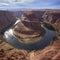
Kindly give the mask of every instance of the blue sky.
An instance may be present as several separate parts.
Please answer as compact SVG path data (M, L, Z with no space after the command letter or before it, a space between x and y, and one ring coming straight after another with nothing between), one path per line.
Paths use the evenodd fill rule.
M0 0L0 9L13 9L20 8L24 8L37 9L60 9L60 0Z

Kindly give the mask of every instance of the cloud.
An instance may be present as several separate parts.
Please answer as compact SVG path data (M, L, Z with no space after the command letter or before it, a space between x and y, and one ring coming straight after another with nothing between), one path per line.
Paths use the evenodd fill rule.
M60 7L60 0L0 0L0 8L2 6L6 7L10 7L8 8L13 7L13 8L17 7L22 8L20 7L29 8L60 8L59 5Z
M0 0L0 6L3 5L14 5L18 4L22 5L26 5L34 2L36 0L2 0L4 1Z
M16 1L19 2L21 4L27 4L32 3L36 0L18 0L20 1Z
M0 6L6 6L10 4L4 3L0 3Z

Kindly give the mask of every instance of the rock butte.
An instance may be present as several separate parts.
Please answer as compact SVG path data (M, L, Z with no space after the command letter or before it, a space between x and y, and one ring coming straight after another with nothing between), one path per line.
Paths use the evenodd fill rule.
M30 42L39 41L40 40L40 36L42 36L43 29L40 24L39 17L38 19L37 15L32 12L24 12L22 15L20 21L21 19L21 22L17 24L15 28L12 30L14 30L14 34L19 37L23 39L25 40L23 41L27 41L25 42L29 41L28 42L32 41Z

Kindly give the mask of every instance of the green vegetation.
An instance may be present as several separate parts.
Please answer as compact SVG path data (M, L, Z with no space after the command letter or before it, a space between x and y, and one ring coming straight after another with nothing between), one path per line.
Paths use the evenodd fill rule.
M46 23L44 23L44 26L50 30L56 31L54 27L50 24Z

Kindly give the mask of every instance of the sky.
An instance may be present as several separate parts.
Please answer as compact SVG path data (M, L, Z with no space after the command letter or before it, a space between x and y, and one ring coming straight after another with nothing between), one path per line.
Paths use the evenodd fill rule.
M33 9L60 9L60 0L0 0L0 9L15 9L20 8Z

